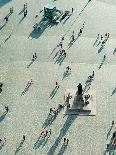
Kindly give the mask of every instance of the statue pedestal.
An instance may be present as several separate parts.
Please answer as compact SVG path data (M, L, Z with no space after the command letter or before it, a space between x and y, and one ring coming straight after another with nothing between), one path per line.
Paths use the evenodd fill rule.
M77 90L78 89L66 89L65 94L65 98L67 97L70 92L70 96L71 96L68 103L65 103L66 106L64 107L63 114L66 115L74 115L72 114L80 115L91 116L95 116L96 114L96 104L95 91L91 90L90 90L86 93L83 95L78 95ZM89 95L88 94L91 96L87 99L85 99L85 95ZM67 104L68 106L70 103L70 108L67 108Z

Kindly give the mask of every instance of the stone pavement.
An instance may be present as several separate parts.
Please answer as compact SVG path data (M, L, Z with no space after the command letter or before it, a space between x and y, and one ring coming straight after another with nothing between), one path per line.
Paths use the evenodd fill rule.
M109 143L113 132L116 128L116 123L114 126L107 140L107 135L110 129L112 120L116 121L116 105L115 107L116 95L115 91L116 85L116 56L113 52L116 46L116 30L115 32L116 24L115 20L116 4L115 0L92 0L89 4L87 0L58 0L54 2L62 11L69 10L73 7L74 9L74 13L64 25L63 22L56 26L46 28L44 32L39 36L37 33L33 38L29 37L33 30L33 25L41 20L43 12L41 14L40 12L46 4L51 1L45 0L13 0L9 2L8 0L0 0L0 78L0 82L4 83L2 92L0 95L0 139L6 138L6 142L0 151L0 155L59 155L104 155L105 153L106 144ZM64 116L61 112L49 127L52 131L52 133L45 145L42 145L36 149L33 148L39 137L42 130L42 127L49 113L49 109L52 107L57 107L59 103L63 103L64 99L64 93L66 89L76 89L76 86L81 82L84 87L88 76L92 73L93 69L95 72L95 77L90 89L95 90L96 94L96 116ZM55 61L54 57L58 50L59 49L53 50L60 41L65 33L65 38L63 46L66 51L67 55L65 59L61 65L58 65ZM98 33L104 36L106 32L110 33L110 37L106 44L105 48L98 54L98 47L93 46ZM85 27L82 34L69 49L68 46L73 29L76 35L78 34L80 29L82 26L85 20ZM24 3L28 2L28 14L26 18L20 22L23 16L24 15L20 13L23 8ZM14 8L14 13L10 16L7 24L3 27L4 22L3 19L9 12L9 8L13 6ZM29 79L33 79L33 84L25 94L21 97L21 93L24 89ZM71 75L63 80L62 80L64 71L68 65L72 68ZM49 96L55 86L56 81L59 83L60 87L52 100ZM62 149L63 139L65 137L69 139L69 144L65 150ZM32 65L28 69L27 67L31 60L35 51L37 54L37 58ZM2 115L5 111L4 106L9 106L9 112L3 119ZM19 147L22 140L22 135L26 135L26 139L21 147ZM106 59L99 70L99 67L104 55L106 55ZM39 17L35 18L36 14Z

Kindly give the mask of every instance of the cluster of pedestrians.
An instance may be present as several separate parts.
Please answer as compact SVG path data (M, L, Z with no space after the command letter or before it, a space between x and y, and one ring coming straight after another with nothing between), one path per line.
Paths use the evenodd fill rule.
M64 60L65 59L67 54L66 53L64 49L63 48L59 48L61 49L59 50L57 56L55 56L56 60L55 63L59 64L60 66ZM61 46L61 45L60 44L60 46Z
M104 36L99 34L98 34L96 39L93 45L94 46L98 47L99 45L100 47L99 49L98 52L102 52L101 51L105 46L110 36L109 32L108 34L107 32Z

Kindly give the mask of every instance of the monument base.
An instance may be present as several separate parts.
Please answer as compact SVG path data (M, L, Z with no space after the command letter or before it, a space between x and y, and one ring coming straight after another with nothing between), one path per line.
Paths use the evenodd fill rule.
M70 92L71 99L70 99L68 104L70 104L70 108L67 108L67 106L64 107L63 114L66 115L73 115L88 116L95 116L96 114L96 104L95 91L91 90L90 90L83 95L79 95L77 94L77 90L75 89L76 90L72 89L66 89L65 94L65 98L67 97ZM90 96L88 100L85 100L85 95L89 95L87 94L91 95Z

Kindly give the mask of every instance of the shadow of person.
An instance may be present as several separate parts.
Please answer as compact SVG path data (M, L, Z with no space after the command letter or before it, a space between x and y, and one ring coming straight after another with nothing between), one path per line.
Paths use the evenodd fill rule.
M42 145L42 148L46 145L50 137L49 135L44 141Z
M59 52L58 50L53 58L54 59L58 56Z
M66 77L70 76L71 73L66 71L63 73L63 77L62 79L63 81Z
M7 113L8 112L4 112L0 117L0 121L1 123L4 119Z
M106 57L104 57L99 67L97 68L100 69L102 67L106 59Z
M18 15L22 15L20 14L24 13L25 9L23 8L19 13Z
M51 93L49 97L50 98L52 99L56 94L59 88L60 87L55 86L55 87Z
M19 22L19 24L23 21L25 17L23 16Z
M111 96L115 94L116 92L116 86L111 95Z
M67 56L62 56L62 57L59 62L59 66L60 64L61 66L64 61L66 57Z
M104 48L104 46L102 46L98 49L98 53L102 53L101 52Z
M2 92L2 88L0 88L0 94Z
M109 136L113 127L113 125L112 125L109 130L107 134L107 140Z
M47 154L48 155L53 155L55 151L62 139L66 134L66 133L70 127L77 117L77 115L69 115L67 118L67 119L62 128L60 131L60 133L58 137L56 139L54 143L49 150Z
M66 150L68 145L62 145L62 146L58 154L59 155L63 155L65 151Z
M34 145L33 149L35 149L35 150L39 148L43 143L45 141L45 137L39 136L39 137L35 144Z
M14 154L15 155L19 152L23 145L24 141L25 140L22 140L19 145Z
M0 31L1 30L5 27L6 23L6 22L0 27Z

